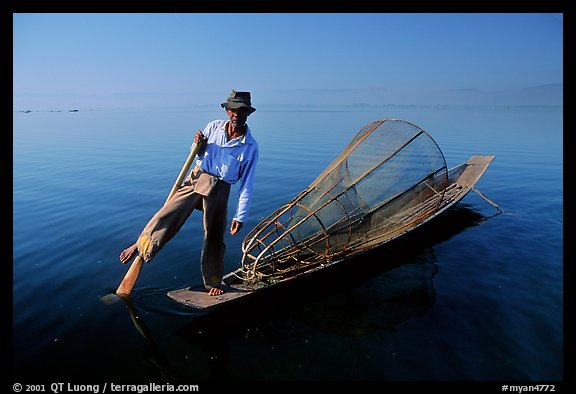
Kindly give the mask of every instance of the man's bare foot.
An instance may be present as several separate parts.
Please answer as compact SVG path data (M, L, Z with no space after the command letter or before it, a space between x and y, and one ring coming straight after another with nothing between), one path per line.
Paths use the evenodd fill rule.
M124 264L128 263L136 254L137 252L137 245L136 243L123 250L120 255L120 261Z
M225 291L220 288L214 288L216 287L209 289L208 294L211 296L217 296L223 294L224 292Z

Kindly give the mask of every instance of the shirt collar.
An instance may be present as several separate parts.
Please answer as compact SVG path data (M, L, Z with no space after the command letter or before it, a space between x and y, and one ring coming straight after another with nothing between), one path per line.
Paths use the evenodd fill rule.
M254 142L254 138L252 136L250 128L247 123L246 125L246 132L242 138L238 140L237 141L243 144L247 144L245 143L251 144ZM221 129L224 134L225 138L226 136L226 130L227 126L230 121L228 120L223 122L220 126ZM230 141L226 142L229 143Z

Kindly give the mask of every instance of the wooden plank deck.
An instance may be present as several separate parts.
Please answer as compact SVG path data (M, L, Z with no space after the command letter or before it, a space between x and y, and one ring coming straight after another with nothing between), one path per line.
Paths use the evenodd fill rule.
M168 292L167 295L174 300L185 305L200 309L209 309L216 306L253 293L253 291L242 287L239 285L223 285L222 289L226 292L221 295L215 296L210 296L204 287L191 287L174 290Z

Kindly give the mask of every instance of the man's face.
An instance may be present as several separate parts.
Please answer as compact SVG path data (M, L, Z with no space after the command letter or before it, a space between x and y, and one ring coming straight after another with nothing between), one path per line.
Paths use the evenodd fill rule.
M228 109L227 107L226 111L229 117L231 122L236 126L237 125L244 125L246 122L247 118L249 115L249 111L247 108L241 107L237 109Z

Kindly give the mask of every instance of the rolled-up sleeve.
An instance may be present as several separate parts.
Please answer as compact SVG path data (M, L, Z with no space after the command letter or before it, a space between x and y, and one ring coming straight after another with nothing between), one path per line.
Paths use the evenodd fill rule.
M246 160L243 167L239 190L238 206L234 218L236 221L244 223L247 219L251 201L253 186L254 176L258 159L258 150L257 145L253 151L250 158Z

